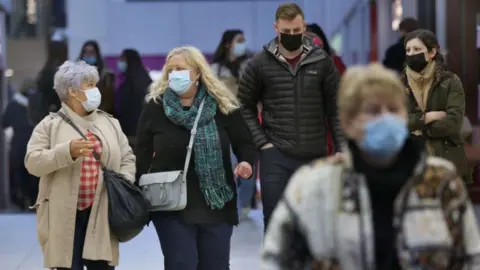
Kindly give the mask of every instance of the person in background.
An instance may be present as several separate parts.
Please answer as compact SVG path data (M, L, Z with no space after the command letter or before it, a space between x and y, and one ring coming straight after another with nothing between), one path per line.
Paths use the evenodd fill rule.
M108 218L108 200L100 162L93 155L94 151L100 158L102 165L121 174L130 181L135 182L135 157L126 137L122 132L118 121L106 113L98 109L102 98L97 86L99 75L97 69L81 61L76 62L66 61L57 71L54 78L54 88L62 103L62 107L57 113L53 113L46 117L36 126L28 143L25 158L25 168L33 175L41 178L37 202L34 206L37 212L37 229L38 239L43 252L44 268L60 270L83 270L85 265L88 270L112 270L119 262L119 240L111 234ZM69 122L75 124L87 139L82 138ZM59 113L64 115L70 119L66 121Z
M138 52L133 49L125 49L117 62L117 67L122 74L123 80L116 92L119 105L116 111L116 116L119 121L123 131L129 139L131 147L133 147L137 130L138 121L145 103L145 97L148 91L148 88L152 81L144 65Z
M252 167L256 156L250 133L239 110L239 105L234 95L218 79L211 69L202 52L196 48L188 46L173 49L168 55L161 79L153 83L147 96L148 102L139 121L136 150L137 164L137 180L142 174L178 170L183 170L192 128L201 103L205 102L200 116L194 142L192 159L186 172L187 182L187 204L185 210L175 211L159 211L151 212L151 217L158 235L164 258L164 270L222 270L229 269L230 252L230 244L233 228L238 222L234 175L249 179L253 173ZM240 163L232 170L230 155L231 146Z
M61 103L53 88L54 75L60 65L68 59L68 48L66 42L62 41L53 41L49 43L47 60L37 77L37 92L35 95L35 100L32 99L30 106L30 117L34 124L38 124L41 120L51 112L57 112L61 107Z
M98 108L112 115L115 115L114 105L115 99L115 87L114 83L115 77L113 72L106 67L103 58L101 54L100 47L97 41L89 40L84 43L82 47L79 55L78 60L83 60L88 64L97 67L100 76L100 80L97 85L102 95L102 102Z
M405 59L406 61L405 52L405 37L407 34L420 28L419 23L416 19L412 18L406 18L401 21L399 25L399 29L400 37L398 41L387 49L384 60L383 61L383 65L388 68L392 69L400 73L402 73L405 67Z
M342 136L339 128L336 101L338 84L340 76L332 60L324 50L314 44L311 38L305 35L305 23L303 10L296 3L287 3L279 6L275 15L275 30L278 35L248 62L241 77L238 96L242 104L242 113L252 133L256 147L260 152L260 177L265 229L267 228L270 217L291 176L298 167L317 158L327 156L327 131L326 118L333 135L335 152L339 152ZM258 122L258 103L262 103L262 125Z
M342 59L335 53L331 47L329 42L322 28L316 24L308 24L307 27L308 34L310 34L315 44L325 50L325 51L332 59L341 76L345 72L346 68L345 64L344 64ZM328 155L332 155L334 152L334 143L330 129L327 121L326 123L328 132L327 133L327 147Z
M247 45L243 31L239 30L226 30L223 34L220 42L215 52L211 66L213 71L221 81L225 83L235 96L238 91L238 81L245 65L251 56L251 55L247 50Z
M404 93L404 86L396 73L378 64L365 67L352 67L347 70L340 84L338 103L341 125L347 138L347 145L342 156L332 157L316 161L299 169L292 178L284 196L275 211L265 237L261 258L261 270L306 269L305 264L310 265L309 269L370 269L389 270L412 269L478 269L480 265L480 236L474 211L465 186L453 163L441 158L428 155L422 145L409 138L407 125L408 119L407 98Z
M35 80L31 79L27 79L22 84L18 92L15 93L12 99L8 104L2 116L2 129L13 128L13 137L10 144L9 155L10 175L11 193L14 197L14 202L24 210L28 210L30 206L35 203L38 191L38 179L30 174L29 174L24 165L24 159L26 152L26 146L33 131L34 126L28 116L29 104L28 96L32 94L36 86Z
M251 55L247 51L246 41L243 31L239 30L226 30L223 35L214 55L213 62L211 66L214 73L225 84L234 95L237 95L238 89L238 82L244 67ZM256 189L255 181L251 179L245 179L240 177L237 179L238 193L238 209L241 220L247 216L249 212L251 204L251 200L255 193ZM234 168L236 165L236 158L231 151L231 157Z
M465 95L462 83L459 77L447 69L435 34L428 30L420 29L410 33L405 37L406 67L402 76L409 102L409 127L412 137L425 143L429 154L442 157L454 163L458 172L466 181L470 182L471 178L468 172L464 143L461 132L465 114Z
M331 47L329 42L323 30L318 24L314 23L315 24L308 24L307 27L307 32L314 35L313 39L314 43L322 48L332 59L340 74L341 75L345 72L346 68L346 66L340 56L339 57Z

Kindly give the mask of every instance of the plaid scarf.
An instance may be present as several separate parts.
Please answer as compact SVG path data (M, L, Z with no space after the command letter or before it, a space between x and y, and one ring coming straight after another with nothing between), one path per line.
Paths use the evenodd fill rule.
M199 181L201 190L207 203L211 209L220 209L224 207L225 203L233 199L234 194L231 188L227 183L226 175L223 162L222 149L216 125L214 118L217 111L217 104L214 98L208 93L204 87L199 87L198 91L191 107L189 110L184 110L177 95L169 88L163 96L163 105L165 114L174 124L183 126L190 131L193 127L198 111L198 109L203 99L205 99L203 110L198 123L197 131L193 145L195 168Z

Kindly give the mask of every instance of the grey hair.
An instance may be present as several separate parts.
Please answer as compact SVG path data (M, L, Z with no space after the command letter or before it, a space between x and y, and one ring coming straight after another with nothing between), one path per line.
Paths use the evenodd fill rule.
M83 61L65 61L59 68L54 77L54 88L58 96L61 101L65 101L67 98L69 93L69 89L77 90L81 90L81 85L85 83L91 82L98 83L99 79L99 75L96 67L90 65Z

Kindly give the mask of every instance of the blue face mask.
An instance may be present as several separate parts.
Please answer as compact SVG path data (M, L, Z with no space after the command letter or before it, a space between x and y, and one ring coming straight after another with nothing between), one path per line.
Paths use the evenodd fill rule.
M127 63L124 61L120 60L118 61L117 62L117 67L119 71L124 72L126 71L127 67Z
M94 56L86 56L81 59L87 63L87 64L91 65L95 65L97 62L97 58Z
M385 114L375 119L367 122L364 132L363 140L359 144L360 149L373 158L384 159L389 159L395 156L403 147L408 135L408 130L405 121L395 115L389 114Z
M236 57L240 57L244 55L245 55L247 47L245 42L241 43L236 43L234 46L232 51L233 53Z
M181 70L179 71L171 71L168 76L168 78L169 88L175 92L176 94L180 96L186 93L189 89L192 84L192 82L190 78L190 71L188 70Z

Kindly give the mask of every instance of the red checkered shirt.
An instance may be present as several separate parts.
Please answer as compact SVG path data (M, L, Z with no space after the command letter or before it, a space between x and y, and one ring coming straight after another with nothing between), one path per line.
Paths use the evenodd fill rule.
M98 181L100 168L100 162L95 159L92 154L90 156L84 157L81 166L81 174L79 190L78 203L77 207L79 210L83 210L89 207L93 204L95 197L96 189ZM99 139L92 133L88 131L86 136L88 140L94 143L94 148L97 153L101 156L102 150L102 145Z

